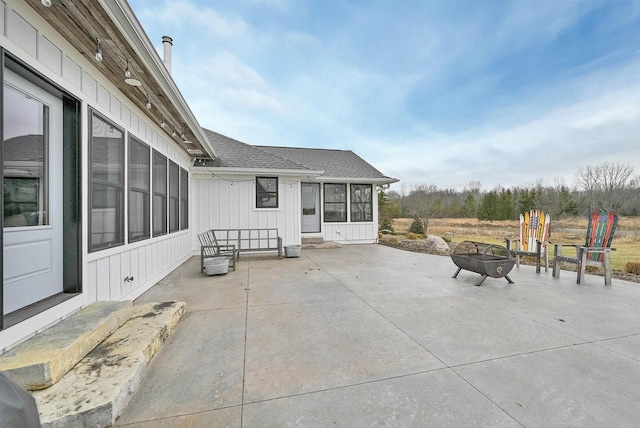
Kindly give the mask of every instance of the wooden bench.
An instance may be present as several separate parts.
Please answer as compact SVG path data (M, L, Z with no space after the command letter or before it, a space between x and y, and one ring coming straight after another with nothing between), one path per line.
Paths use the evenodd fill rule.
M282 256L283 245L282 244L282 238L279 236L277 228L238 228L236 229L213 229L211 231L217 239L218 243L224 245L233 245L239 253L245 252L247 253L271 251L277 251L278 256Z

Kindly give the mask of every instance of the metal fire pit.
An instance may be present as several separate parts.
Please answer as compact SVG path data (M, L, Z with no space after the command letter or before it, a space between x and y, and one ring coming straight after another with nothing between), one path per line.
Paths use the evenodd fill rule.
M456 246L451 256L452 260L458 267L458 269L452 278L456 278L460 271L463 269L480 274L482 277L475 285L480 286L487 277L498 278L504 277L510 283L514 283L507 275L512 269L516 261L507 249L503 246L471 241L464 241Z

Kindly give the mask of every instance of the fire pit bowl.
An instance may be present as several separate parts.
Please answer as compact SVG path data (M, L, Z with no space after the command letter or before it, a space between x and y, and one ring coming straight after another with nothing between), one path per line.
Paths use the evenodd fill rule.
M463 269L480 274L482 277L475 285L480 286L487 277L498 278L504 277L510 283L514 283L507 275L512 269L515 263L515 259L505 247L499 245L470 241L464 241L458 244L451 255L452 260L458 268L452 278L456 278L460 271Z

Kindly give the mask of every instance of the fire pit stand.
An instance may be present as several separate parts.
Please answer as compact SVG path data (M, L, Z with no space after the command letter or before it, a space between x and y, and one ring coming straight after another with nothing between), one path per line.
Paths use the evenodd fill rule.
M507 249L503 246L471 241L464 241L456 246L451 256L453 262L459 267L452 278L456 278L460 271L463 269L480 274L482 277L475 285L480 286L487 277L499 278L503 277L510 283L514 283L507 275L512 269L516 261Z

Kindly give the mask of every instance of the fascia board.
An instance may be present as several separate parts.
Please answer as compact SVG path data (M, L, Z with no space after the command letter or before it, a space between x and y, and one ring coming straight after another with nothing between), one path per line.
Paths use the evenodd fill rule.
M209 155L215 159L217 156L214 149L194 115L149 39L140 23L127 2L123 0L99 0L101 6L107 12L143 63L164 90L170 102L174 104L183 115L183 119L198 138L200 143L207 149Z
M320 177L316 177L313 181L317 182L328 183L345 183L368 184L389 184L394 183L400 181L397 179L389 177L381 178L365 178L355 177L351 178L339 177L330 177L322 176Z
M309 177L310 180L322 174L325 171L307 170L273 169L244 168L208 167L191 167L190 172L194 175L199 175L240 176L245 176L268 175L283 177Z

